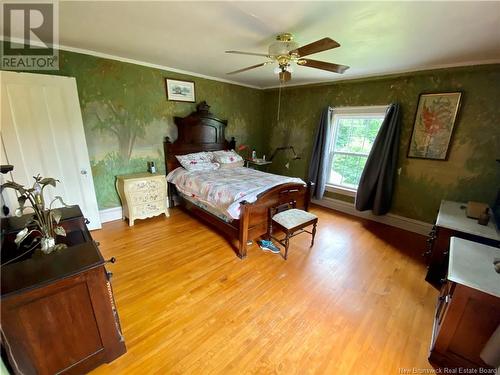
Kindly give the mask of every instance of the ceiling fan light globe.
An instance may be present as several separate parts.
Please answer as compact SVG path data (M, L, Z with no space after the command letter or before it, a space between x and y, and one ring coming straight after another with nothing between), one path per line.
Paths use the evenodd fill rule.
M276 66L273 70L274 74L278 74L282 71L281 70L279 66Z
M268 51L270 56L273 56L288 55L290 51L297 49L299 46L299 44L293 41L274 41L269 47Z

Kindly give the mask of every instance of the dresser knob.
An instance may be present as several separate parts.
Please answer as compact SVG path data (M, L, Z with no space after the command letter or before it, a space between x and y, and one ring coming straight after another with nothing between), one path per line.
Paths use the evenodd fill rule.
M108 260L106 260L106 263L113 263L113 265L116 261L116 258L114 257L112 257Z

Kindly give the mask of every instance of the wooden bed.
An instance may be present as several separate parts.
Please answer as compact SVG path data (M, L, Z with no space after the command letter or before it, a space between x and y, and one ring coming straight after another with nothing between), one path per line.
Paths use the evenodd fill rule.
M238 240L236 252L239 258L245 258L247 251L247 241L254 240L267 233L268 221L268 209L277 205L294 200L299 208L308 209L310 198L310 186L296 183L288 183L276 186L258 195L257 199L254 203L241 202L241 213L239 219L227 222L186 200L178 194L174 184L169 183L168 190L170 207L174 207L175 200L194 215L214 226L228 236L228 240ZM204 151L215 151L235 148L235 141L233 137L229 143L225 138L225 128L228 121L219 119L209 112L209 107L204 101L197 105L196 111L183 118L175 117L174 121L178 129L178 136L176 141L172 143L168 137L165 138L164 147L166 174L180 166L175 156Z

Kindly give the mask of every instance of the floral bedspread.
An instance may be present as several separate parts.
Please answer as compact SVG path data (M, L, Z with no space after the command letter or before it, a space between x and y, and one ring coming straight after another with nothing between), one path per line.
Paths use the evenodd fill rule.
M209 171L188 171L181 166L168 174L167 178L168 182L175 184L177 189L184 194L193 197L222 211L227 212L228 216L234 219L238 219L240 214L240 206L239 202L244 201L253 202L257 200L257 195L275 186L285 183L301 183L306 184L301 179L272 174L263 172L253 169L242 167L227 169L221 169Z

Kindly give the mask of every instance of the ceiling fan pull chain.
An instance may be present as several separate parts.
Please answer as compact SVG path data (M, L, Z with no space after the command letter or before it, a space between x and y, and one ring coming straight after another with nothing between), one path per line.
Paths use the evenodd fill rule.
M280 80L279 93L278 98L278 102L277 119L277 125L279 125L280 113L281 94L282 86L283 84Z

